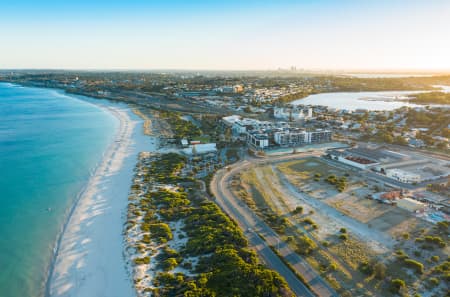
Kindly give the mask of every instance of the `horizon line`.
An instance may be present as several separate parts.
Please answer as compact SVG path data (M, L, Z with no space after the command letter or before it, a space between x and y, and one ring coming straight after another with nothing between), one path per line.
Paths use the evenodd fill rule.
M286 67L259 69L241 69L199 68L126 68L122 67L100 68L90 68L52 67L48 68L42 67L30 67L6 68L0 69L0 72L9 71L87 71L87 72L91 71L95 72L99 71L112 72L147 72L164 71L199 72L278 72L282 71L296 73L329 73L368 74L420 74L424 73L441 74L450 74L450 69L441 68L443 69L423 68L424 69L409 68L349 68L337 69L315 68L302 68L294 65L292 66ZM292 67L296 67L293 70Z

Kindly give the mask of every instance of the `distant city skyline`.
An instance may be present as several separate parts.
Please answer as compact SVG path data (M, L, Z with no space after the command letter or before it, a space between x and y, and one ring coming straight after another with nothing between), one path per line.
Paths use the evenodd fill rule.
M344 0L293 1L289 0L269 1L201 1L151 1L81 0L74 2L17 0L0 4L0 26L2 30L0 52L0 69L99 69L128 70L180 69L203 70L274 70L294 66L298 69L318 70L377 71L450 71L450 40L447 35L450 24L450 0L413 1L397 0L366 1Z

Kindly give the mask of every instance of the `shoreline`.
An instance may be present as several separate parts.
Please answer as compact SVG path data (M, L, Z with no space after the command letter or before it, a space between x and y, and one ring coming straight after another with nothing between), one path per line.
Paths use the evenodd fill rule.
M132 119L133 115L131 110L128 106L120 107L114 103L108 104L86 100L89 104L93 104L115 117L120 123L115 135L85 186L80 192L68 215L54 248L54 254L51 261L45 286L45 296L86 296L94 292L99 296L135 296L132 279L127 268L127 261L123 255L123 225L125 221L124 216L128 201L128 195L132 181L133 172L140 149L136 147L144 144L143 139L138 139L145 137L140 129L141 123L140 119Z

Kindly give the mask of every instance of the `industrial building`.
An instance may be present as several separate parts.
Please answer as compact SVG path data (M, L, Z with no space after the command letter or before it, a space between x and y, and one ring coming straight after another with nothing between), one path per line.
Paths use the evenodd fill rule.
M347 151L332 150L328 152L328 156L333 160L335 160L348 165L362 169L368 169L373 166L379 164L377 161L364 157L355 154L348 151Z
M409 198L404 198L396 201L397 206L400 208L407 210L411 212L423 211L426 207L426 204L416 200Z
M343 150L331 150L327 152L329 158L364 170L371 170L399 182L411 184L437 180L443 178L450 176L450 162L426 155L410 151L406 151L396 148L395 151L386 146L371 147L366 146Z
M401 182L406 183L418 183L422 181L421 176L417 174L412 173L399 169L393 168L395 169L389 169L385 170L385 173L387 177L392 178Z

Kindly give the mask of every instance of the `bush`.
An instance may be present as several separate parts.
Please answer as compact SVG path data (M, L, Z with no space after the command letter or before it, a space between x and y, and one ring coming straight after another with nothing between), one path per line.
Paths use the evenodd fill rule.
M448 232L448 229L450 225L450 222L446 221L441 221L436 224L436 228L437 227L439 231Z
M431 257L430 260L437 263L438 261L439 263L440 257L437 255L435 255Z
M339 239L343 240L347 240L348 239L348 235L346 234L340 234L339 237Z
M423 272L424 267L423 264L417 261L410 259L405 259L404 262L405 265L410 268L415 270L418 273L422 274Z
M301 214L303 212L303 208L302 206L298 206L291 212L294 214Z
M302 221L305 223L311 225L315 224L315 223L311 218L307 218Z
M340 233L347 233L347 229L345 228L341 228L340 231Z
M146 256L148 257L138 258L134 259L134 263L137 265L148 264L150 263L150 257Z
M428 282L430 286L435 287L439 285L440 281L438 278L432 277L428 279Z
M330 263L328 267L329 271L336 271L337 269L338 268L336 263L332 262L333 263Z
M403 260L408 258L408 255L402 250L396 250L395 253L398 260Z
M401 279L395 279L391 280L390 288L391 292L395 293L399 293L399 292L401 289L406 287L406 286L405 282Z
M167 271L171 270L177 266L178 264L177 260L174 258L168 258L161 263L162 267L165 271Z
M446 244L444 240L441 237L437 236L425 236L424 238L425 242L437 245L442 248L446 246Z
M308 237L305 235L303 235L298 238L297 247L298 245L298 251L300 254L307 255L311 253L316 247L315 243Z
M410 237L409 233L403 233L402 235L403 239L408 240Z
M359 264L359 270L366 275L372 275L374 271L373 268L373 267L369 262L365 261Z

